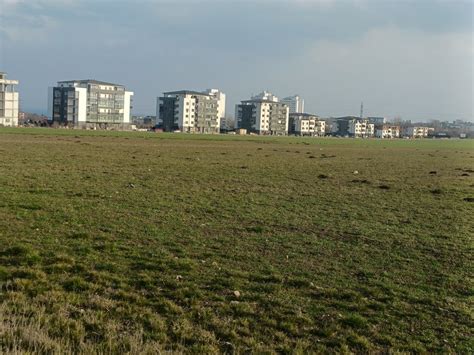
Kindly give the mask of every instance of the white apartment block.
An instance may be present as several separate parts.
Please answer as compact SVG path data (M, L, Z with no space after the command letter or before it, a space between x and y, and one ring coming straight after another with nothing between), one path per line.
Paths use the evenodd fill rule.
M348 125L348 131L350 136L355 137L363 137L361 138L373 137L375 132L374 124L371 123L370 124L368 120L361 119L363 120L351 120Z
M226 95L222 92L217 89L208 89L203 92L203 93L207 94L212 97L216 98L218 107L217 108L220 124L219 124L222 129L225 125L226 103Z
M48 115L50 120L55 124L80 128L101 128L126 129L130 127L131 111L131 98L134 92L126 91L124 86L116 84L88 79L84 80L60 81L57 86L49 88L48 102Z
M288 134L289 120L289 110L287 105L278 101L278 98L270 93L264 92L262 94L255 96L250 100L241 101L241 104L236 104L235 119L235 124L237 129L245 129L250 133L254 133L268 135L284 135Z
M225 116L225 94L222 93L215 89L211 89L206 92L200 92L188 90L165 92L162 97L157 97L157 126L161 128L165 131L178 131L192 133L219 133L220 129L220 124L223 113Z
M400 136L400 128L399 126L387 125L383 124L385 125L379 126L376 129L376 134L375 134L377 138L388 138L390 139L395 138L399 138Z
M429 135L430 127L418 126L414 126L412 127L408 127L404 128L403 132L403 136L405 137L414 138L425 138Z
M20 83L16 80L11 80L7 79L6 73L0 71L0 126L18 126L19 106L19 94L16 90L16 86Z
M306 136L324 136L326 132L326 122L320 119L318 116L309 114L304 114L290 113L289 117L289 132L297 135Z
M304 99L303 99L298 95L294 95L282 99L281 102L287 104L289 108L289 112L290 114L295 113L304 113Z

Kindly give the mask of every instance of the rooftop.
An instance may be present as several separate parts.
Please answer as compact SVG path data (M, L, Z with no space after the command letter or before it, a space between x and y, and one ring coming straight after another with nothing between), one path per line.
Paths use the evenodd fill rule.
M175 91L165 92L162 94L167 95L195 95L206 96L210 96L209 94L201 92L190 90L178 90L180 91Z
M287 106L287 105L281 102L264 99L250 99L248 100L242 100L241 103L268 103L279 104Z
M84 84L84 83L101 85L118 86L124 86L122 85L113 83L91 79L84 79L80 80L72 80L58 81L58 83L65 83L74 82Z
M319 119L319 116L315 114L307 113L290 113L289 116L293 116L293 117L297 116L310 117L318 117Z

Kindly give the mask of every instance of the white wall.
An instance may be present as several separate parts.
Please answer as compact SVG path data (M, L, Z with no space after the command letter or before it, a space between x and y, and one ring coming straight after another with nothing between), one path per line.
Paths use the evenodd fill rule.
M87 114L87 88L82 88L76 87L75 90L77 98L78 96L77 113L77 122L74 122L75 124L84 123L86 122Z
M126 123L130 123L131 109L131 98L134 94L133 92L129 91L125 91L124 94L124 101L123 118L123 122Z

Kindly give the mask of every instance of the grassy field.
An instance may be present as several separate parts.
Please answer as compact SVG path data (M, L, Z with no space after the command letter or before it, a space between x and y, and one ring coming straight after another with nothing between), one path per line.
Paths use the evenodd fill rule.
M153 353L160 351L212 353L277 352L282 353L396 351L473 353L473 318L474 144L472 140L378 141L374 140L275 138L138 133L68 131L47 129L0 129L0 352Z

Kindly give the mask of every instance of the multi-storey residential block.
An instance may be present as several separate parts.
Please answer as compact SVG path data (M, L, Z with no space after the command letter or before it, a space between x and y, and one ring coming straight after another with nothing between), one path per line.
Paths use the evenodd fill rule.
M427 137L431 129L430 127L418 126L411 126L409 127L405 127L403 130L403 135L404 137L415 138L423 138Z
M288 133L289 117L289 110L287 105L278 101L277 97L269 93L263 92L264 95L260 95L249 100L241 101L241 104L236 104L235 121L236 129L245 129L251 133L277 135L285 135Z
M360 138L362 138L373 137L375 129L374 128L374 124L370 123L368 122L370 121L363 119L359 119L361 120L351 120L349 123L349 135L353 137Z
M293 95L295 96L290 96L282 99L281 102L287 104L289 108L289 112L290 114L295 113L303 113L304 111L304 99L303 99L298 95Z
M225 95L217 90L209 93L186 90L165 92L162 97L157 97L157 126L161 128L165 131L173 131L178 130L183 132L196 133L219 133L222 112L225 112Z
M126 91L124 86L116 84L94 80L87 79L83 80L59 81L57 86L49 88L49 96L48 115L52 123L67 126L82 128L128 129L130 125L131 99L133 92Z
M18 126L19 106L19 94L16 90L16 86L19 82L16 80L11 80L7 79L6 73L0 72L0 126Z
M320 119L318 116L309 114L301 113L289 113L289 133L298 135L307 136L324 136L326 129L326 122Z
M208 89L203 92L217 99L217 107L218 115L220 122L220 127L224 126L225 125L226 103L226 95L222 92L217 89Z
M372 137L375 132L374 124L370 123L367 119L362 119L358 117L352 116L347 116L343 117L332 119L332 124L331 133L335 135L341 136L360 137Z
M375 134L377 138L399 138L400 136L400 126L385 124L380 126L376 126L376 134Z

